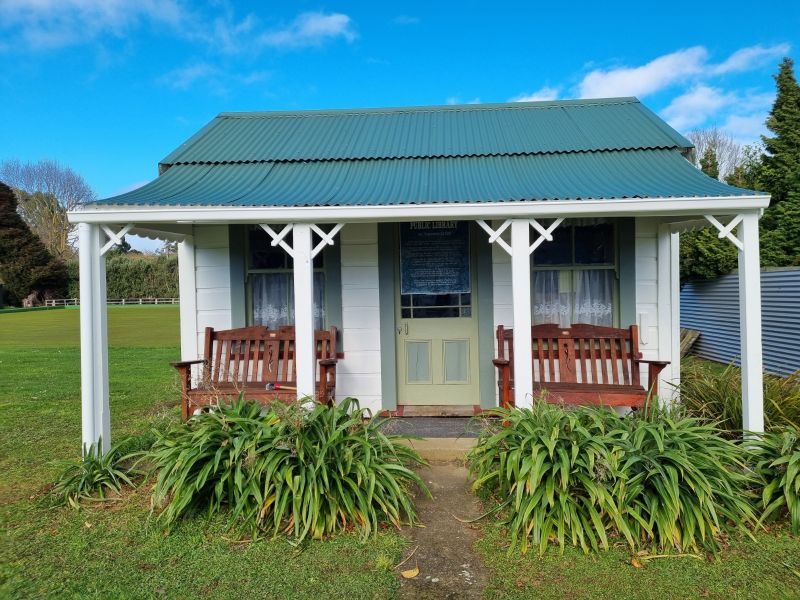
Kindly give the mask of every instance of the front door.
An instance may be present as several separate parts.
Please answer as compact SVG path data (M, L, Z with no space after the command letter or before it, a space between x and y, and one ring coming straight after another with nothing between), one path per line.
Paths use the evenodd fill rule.
M473 254L470 242L469 223L464 221L433 221L401 224L399 262L397 273L399 299L396 317L398 374L398 403L405 405L479 405L477 299Z

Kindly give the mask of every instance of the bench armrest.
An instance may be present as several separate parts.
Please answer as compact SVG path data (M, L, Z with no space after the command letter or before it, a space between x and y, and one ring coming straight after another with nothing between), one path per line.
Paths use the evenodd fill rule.
M193 365L198 364L202 364L206 362L204 359L200 359L196 360L186 361L181 361L171 362L170 365L177 369L179 369Z
M670 364L670 361L651 360L643 359L634 359L634 362L646 364L648 365L648 377L649 393L654 396L658 396L658 377L660 373L666 366Z
M320 366L322 366L326 367L335 365L339 362L337 358L329 358L327 359L321 359L318 361Z
M496 358L492 361L494 366L498 367L502 367L506 366L510 364L508 359L500 359Z
M635 362L640 363L652 364L652 365L664 367L670 364L670 361L651 360L645 359L634 359Z

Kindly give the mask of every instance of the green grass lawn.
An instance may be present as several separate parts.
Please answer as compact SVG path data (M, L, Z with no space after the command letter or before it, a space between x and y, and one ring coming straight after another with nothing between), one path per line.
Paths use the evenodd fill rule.
M79 311L69 309L0 314L0 542L0 598L393 598L398 583L390 567L400 561L405 542L392 531L362 545L355 536L343 535L331 541L309 543L296 550L285 540L242 542L215 522L199 519L182 524L167 537L149 518L148 489L127 491L121 499L105 506L89 506L78 512L68 509L46 509L37 500L60 471L59 461L78 455L80 446ZM624 548L587 557L571 548L561 557L554 548L545 556L506 556L506 542L499 527L487 524L477 547L491 573L487 598L615 598L800 598L800 579L791 570L800 571L800 541L781 528L756 535L757 542L738 537L731 539L716 561L673 558L654 560L641 569L634 568ZM176 375L167 363L178 358L178 309L171 307L111 307L109 313L111 414L113 436L144 431L153 418L179 419Z
M148 489L127 492L122 499L106 506L90 506L79 512L68 509L46 509L37 500L61 470L60 461L80 454L80 393L79 311L67 309L0 314L0 527L0 598L229 598L392 598L397 584L390 567L399 562L404 542L396 533L386 533L362 545L355 536L340 536L332 541L306 544L298 551L283 540L240 543L216 523L200 519L183 524L167 536L149 520ZM112 436L143 432L153 418L179 419L177 379L168 362L179 358L178 307L109 307L109 361Z
M702 559L674 556L645 561L639 569L631 564L632 555L624 546L612 547L609 551L586 556L581 550L568 547L562 556L554 546L541 559L534 550L522 557L517 551L510 557L507 553L508 544L501 527L489 524L483 528L483 536L476 546L491 574L485 595L487 599L519 600L535 598L539 600L561 599L614 600L633 598L645 600L661 600L673 598L706 598L722 600L757 598L766 599L800 598L800 539L791 536L787 527L774 527L767 533L758 533L755 542L743 535L732 537L714 560L703 555Z

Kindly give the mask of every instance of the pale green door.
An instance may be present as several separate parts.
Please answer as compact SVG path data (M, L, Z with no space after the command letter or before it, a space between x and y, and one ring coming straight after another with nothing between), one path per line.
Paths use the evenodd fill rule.
M398 376L398 405L479 405L477 294L473 255L469 239L469 223L461 221L438 221L400 224L400 247L396 288L400 294L396 317Z

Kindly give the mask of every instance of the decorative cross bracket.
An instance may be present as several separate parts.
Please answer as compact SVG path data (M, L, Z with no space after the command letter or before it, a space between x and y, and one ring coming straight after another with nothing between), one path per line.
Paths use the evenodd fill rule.
M289 223L279 232L277 232L267 224L260 224L260 227L272 238L271 247L279 246L294 259L294 250L285 240L286 236L290 233L293 228L293 224Z
M287 243L286 238L295 225L290 223L278 232L267 224L260 224L260 226L272 239L271 246L279 246L285 251L294 259L295 255L294 249ZM334 225L330 232L326 232L318 226L314 224L310 225L311 230L317 234L322 240L314 246L311 253L311 259L315 258L324 247L328 245L334 245L334 239L338 232L345 226L342 222Z
M530 219L529 223L540 235L528 249L528 254L532 254L543 242L553 240L552 232L563 222L564 218L560 217L554 221L549 226L545 227L535 219ZM495 230L483 220L477 220L477 222L489 235L489 243L497 243L511 256L513 256L513 251L511 246L501 237L504 232L511 224L511 220L506 220Z
M562 223L564 219L563 217L559 217L546 228L544 227L534 219L529 220L531 225L540 235L534 243L529 247L529 254L532 254L534 250L540 246L545 241L553 241L552 232Z
M316 232L321 239L321 240L312 250L312 259L318 255L326 245L334 246L334 238L339 231L343 228L344 224L342 222L334 225L330 232L327 233L316 225L312 224L311 227L312 231Z
M126 225L116 233L106 225L101 225L102 230L103 230L108 238L108 241L104 244L100 250L100 256L104 256L113 246L122 245L124 236L135 226L132 222Z
M743 219L743 215L739 214L731 219L731 220L727 225L723 225L718 219L711 215L703 215L718 231L718 235L719 239L724 239L726 238L737 247L739 251L743 251L744 247L742 243L733 232L735 228Z
M477 220L477 222L489 235L489 243L496 243L506 251L511 256L513 253L511 246L501 237L503 233L511 224L511 220L504 221L497 230L495 230L483 220Z

